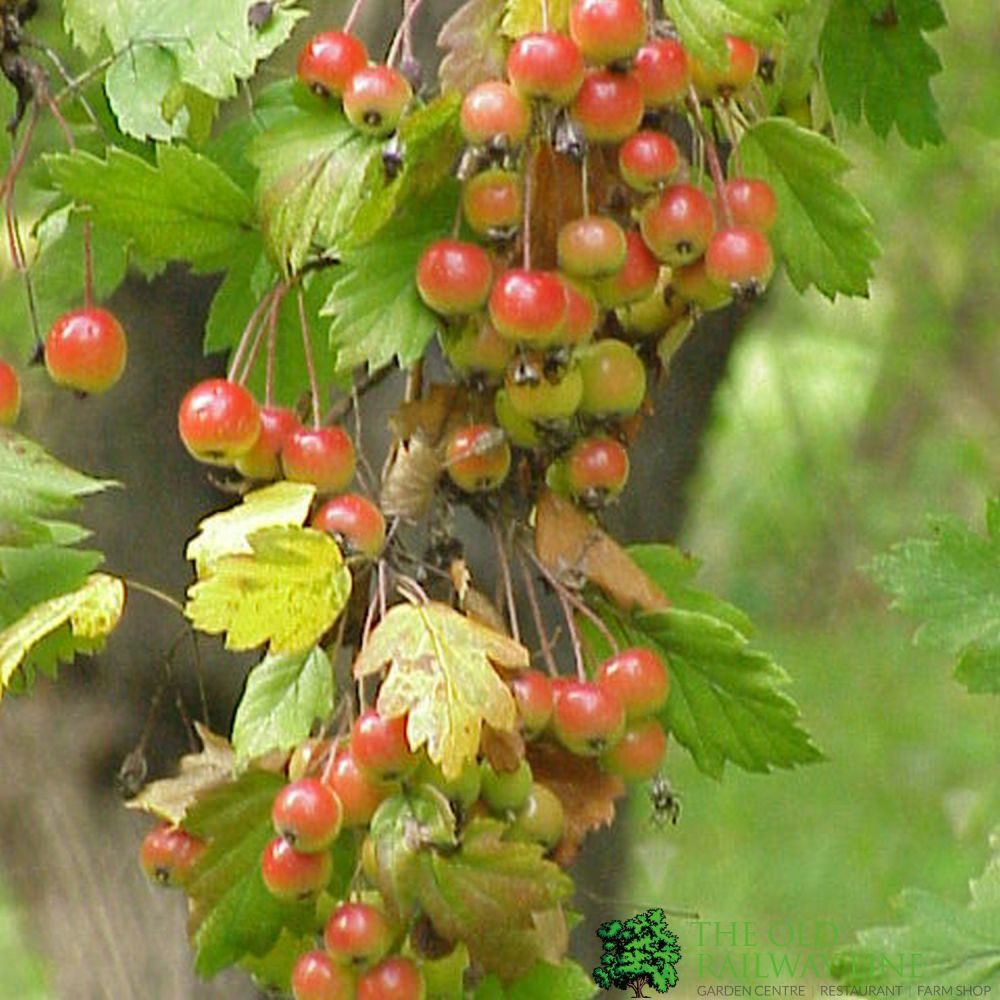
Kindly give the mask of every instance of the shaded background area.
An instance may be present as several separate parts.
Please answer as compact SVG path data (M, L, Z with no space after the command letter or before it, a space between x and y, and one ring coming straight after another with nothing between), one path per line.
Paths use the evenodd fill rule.
M937 86L950 146L921 152L847 137L860 165L851 179L874 212L886 252L870 302L829 305L814 295L800 298L781 281L741 336L719 393L737 323L703 333L680 359L656 403L661 422L641 440L629 492L611 520L630 540L675 538L707 560L703 581L747 608L762 624L758 641L789 669L806 722L831 760L802 772L765 777L729 772L720 786L699 776L681 752L671 749L669 776L685 802L680 826L657 831L640 791L619 835L595 837L580 863L587 919L573 940L582 961L595 956L594 922L650 905L698 910L703 919L750 921L831 920L844 932L891 918L887 898L909 883L958 897L986 856L986 835L999 817L997 709L991 701L963 695L940 658L917 652L858 569L887 544L920 528L925 510L952 511L977 520L999 468L996 341L1000 263L1000 28L989 0L968 0L948 11L953 26L939 37L947 69ZM186 644L166 674L165 659L183 623L148 598L133 592L126 621L98 662L80 662L28 699L5 701L0 711L0 877L0 996L238 998L254 992L239 974L204 985L193 978L181 897L149 888L134 860L145 821L122 810L114 779L121 761L139 740L160 690L147 749L152 776L165 772L187 747L183 713L200 716L200 698ZM126 381L104 400L83 402L52 391L39 371L30 378L23 430L87 472L120 479L126 489L87 502L86 515L110 568L179 596L190 579L182 548L195 523L221 499L183 452L174 432L176 406L188 383L220 368L218 359L200 359L198 343L213 284L172 269L151 284L131 282L114 303L131 334L132 360ZM215 726L228 726L246 668L205 641L203 670ZM343 4L313 4L316 23L338 23ZM367 38L388 38L390 28L368 22ZM264 77L288 72L288 58ZM623 873L633 878L621 901Z

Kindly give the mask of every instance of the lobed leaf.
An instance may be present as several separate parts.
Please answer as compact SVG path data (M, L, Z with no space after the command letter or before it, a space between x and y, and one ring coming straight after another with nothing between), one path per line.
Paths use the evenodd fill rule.
M506 0L467 0L444 22L436 43L445 53L439 68L439 80L443 91L454 91L464 94L479 82L503 77L506 59L506 47L499 26L507 8Z
M493 973L483 979L473 995L473 1000L534 1000L541 997L557 997L561 1000L590 1000L598 991L591 976L580 966L569 958L557 964L544 961L538 962L523 975L505 984Z

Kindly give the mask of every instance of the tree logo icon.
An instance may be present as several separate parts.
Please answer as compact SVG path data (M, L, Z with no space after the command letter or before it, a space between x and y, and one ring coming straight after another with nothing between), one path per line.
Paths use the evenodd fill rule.
M603 952L600 965L593 970L592 977L595 983L604 989L632 990L632 997L648 997L643 988L648 985L658 993L665 994L678 983L678 976L675 966L681 957L681 949L676 935L669 930L663 909L655 908L636 915L625 921L615 920L601 924L596 933L603 943Z

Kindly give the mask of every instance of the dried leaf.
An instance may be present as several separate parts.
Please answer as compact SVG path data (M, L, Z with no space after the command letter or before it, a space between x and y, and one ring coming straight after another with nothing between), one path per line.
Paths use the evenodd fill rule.
M390 466L383 479L380 501L380 506L387 519L398 517L411 521L417 521L427 512L434 498L438 480L443 468L443 456L440 448L431 446L419 438L415 438L398 446Z
M455 90L464 93L482 81L502 78L505 66L505 42L499 28L506 9L506 0L468 0L444 23L437 40L438 47L446 51L438 72L442 91Z
M516 771L525 755L525 743L520 731L504 731L498 730L487 724L484 728L481 743L481 752L494 771L508 773Z
M536 511L535 542L536 553L543 564L562 581L572 587L588 581L603 590L611 600L625 610L636 608L649 611L661 611L670 606L670 602L654 582L631 558L625 550L570 502L549 491L540 496Z
M454 559L449 568L449 574L455 591L459 609L470 618L498 632L509 634L507 623L493 602L482 592L473 586L471 574L464 559Z
M590 831L612 824L615 814L615 800L625 794L625 786L620 778L602 771L595 759L577 756L551 742L543 740L528 744L526 754L535 780L547 786L562 802L566 820L564 836L551 856L560 865L568 865L578 852L581 842Z
M468 392L462 385L434 383L425 395L418 399L402 403L389 421L390 428L398 440L407 440L419 435L429 443L438 444L453 427L462 425L467 420Z

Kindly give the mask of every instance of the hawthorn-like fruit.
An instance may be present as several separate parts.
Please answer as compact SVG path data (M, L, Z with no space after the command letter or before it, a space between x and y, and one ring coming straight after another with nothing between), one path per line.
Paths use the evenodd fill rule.
M418 758L411 750L406 736L407 716L386 717L381 715L374 709L367 709L356 719L352 728L350 744L352 753L359 766L376 780L383 781L397 780L409 774L417 766Z
M525 98L546 100L558 106L570 105L579 90L584 77L584 60L579 48L569 37L559 32L539 32L522 35L510 49L506 65L508 78L517 92Z
M394 68L383 64L375 64L362 67L351 76L343 92L343 104L346 117L359 131L378 137L387 136L395 130L413 95L412 87L404 75Z
M618 775L628 781L636 782L649 780L660 770L667 748L667 736L660 722L654 718L640 718L627 723L623 736L616 745L605 750L600 757L600 765L605 770Z
M287 900L305 899L316 894L326 886L332 873L332 859L328 850L311 853L297 851L282 835L268 842L261 857L261 874L266 887L277 898Z
M355 1000L355 975L350 969L333 961L329 955L319 950L312 950L299 957L293 968L291 976L291 986L294 1000Z
M334 841L340 832L342 820L342 806L335 793L326 785L314 778L304 778L286 785L276 796L272 805L271 817L276 832L298 851L309 853L322 851Z
M587 73L572 106L572 116L579 124L586 139L594 143L617 143L627 138L639 128L644 112L642 90L637 78L631 72L621 73L595 68Z
M348 554L375 558L384 546L386 534L385 520L379 508L370 500L358 494L349 493L332 497L321 506L312 519L312 527L329 533L335 537Z
M507 83L497 80L490 80L476 85L464 97L460 113L460 126L466 142L475 145L484 145L499 142L509 147L519 146L528 137L531 127L531 110L523 98Z
M464 809L470 808L479 798L481 787L481 775L480 768L475 762L467 762L458 776L454 778L446 778L440 766L432 762L428 757L424 756L412 778L413 783L418 784L422 783L432 785L441 791L449 801Z
M722 66L711 66L692 57L691 62L692 81L700 97L707 99L719 96L728 97L745 89L751 82L756 74L758 66L758 51L749 41L727 34L724 39L726 48L726 56Z
M418 262L416 281L420 296L430 308L443 315L460 315L474 312L486 305L493 279L493 267L487 252L477 244L451 239L441 239L428 246Z
M565 285L559 275L552 272L514 268L501 273L494 283L489 300L490 319L498 332L511 341L542 347L558 342L566 321L569 304Z
M642 130L630 136L619 148L619 167L622 178L631 188L640 192L649 193L663 188L677 173L680 163L680 155L676 145L670 137L662 133L650 130Z
M555 847L562 838L565 830L565 811L561 800L546 785L535 782L517 813L506 835L511 840L539 843L548 851Z
M712 237L705 254L705 271L709 280L718 287L742 296L757 294L765 288L771 277L774 266L773 252L766 236L756 229L734 227L720 230Z
M54 322L46 337L44 348L45 367L55 383L87 394L97 394L107 391L121 378L126 364L127 342L125 334L118 320L109 311L96 307L73 310L62 315Z
M212 464L231 465L254 446L260 433L260 413L257 403L245 388L226 379L214 378L199 382L187 392L180 405L178 413L178 430L182 441L191 455L199 461Z
M532 449L540 445L541 439L537 429L532 421L518 412L511 402L509 394L505 388L500 388L494 398L494 414L497 424L505 433L511 444L519 448Z
M578 366L574 363L555 382L543 377L526 381L518 379L516 362L508 371L505 387L511 406L522 417L535 423L559 423L568 419L576 413L583 393L583 382Z
M572 495L589 507L600 507L623 490L629 476L629 462L627 450L618 441L604 437L582 438L576 442L566 457L566 483Z
M536 735L545 729L551 718L553 707L553 690L550 678L537 670L529 669L520 671L508 680L508 685L514 697L523 730L528 735Z
M480 797L490 810L499 814L519 810L523 805L532 787L533 779L531 767L523 757L516 770L510 772L496 771L485 761L480 765L481 783Z
M330 31L317 34L308 41L300 52L297 65L297 74L300 81L315 92L324 95L342 96L352 76L368 65L368 54L362 41L352 34L340 31Z
M671 274L671 285L678 298L695 305L706 311L712 311L723 307L732 301L732 290L717 285L710 280L706 272L705 258L701 257L692 263L673 268Z
M505 233L520 226L524 212L521 174L499 168L492 168L477 174L465 182L462 189L461 200L464 217L470 228L478 234L485 236Z
M599 325L601 316L599 304L593 292L583 284L568 278L564 280L568 304L566 320L558 343L567 346L575 346L588 342Z
M654 291L646 298L619 309L616 314L623 331L623 335L632 340L660 335L684 316L688 308L687 303L674 293L673 289L662 274ZM670 275L677 273L671 270Z
M626 233L627 245L625 263L616 274L597 282L594 286L598 301L607 308L614 308L644 299L655 290L660 274L660 264L639 233L631 230Z
M614 692L592 682L564 679L554 687L554 708L551 726L558 740L571 752L580 756L596 756L620 740L625 726L625 715L623 706Z
M356 1000L424 1000L426 990L423 977L417 965L409 958L402 956L394 956L383 961L358 978Z
M182 885L207 846L204 841L177 827L165 823L149 831L144 838L140 848L140 864L148 878L160 885L174 887Z
M666 704L669 690L669 679L666 667L661 657L655 651L642 647L631 647L623 650L605 660L598 668L595 677L597 683L615 693L623 705L628 719L636 719L656 713Z
M724 196L728 205L733 223L737 227L757 229L766 233L772 228L777 217L778 209L777 199L771 186L764 180L752 178L740 177L727 181L724 190Z
M442 335L441 340L444 353L452 367L460 374L497 378L502 377L515 351L515 345L498 333L490 321L485 318L473 318L455 335Z
M570 8L569 23L570 34L587 60L601 64L610 64L629 59L636 53L646 38L646 18L642 0L574 0Z
M578 353L580 371L583 381L583 391L579 408L581 413L600 418L629 416L638 410L646 394L646 371L642 361L630 345L617 339L607 338L580 349Z
M672 266L683 265L696 259L704 253L715 229L715 212L710 198L699 188L687 183L680 183L671 186L645 204L640 215L640 227L643 239L648 247L659 260Z
M339 426L325 427L301 427L292 431L285 440L281 454L282 466L286 479L294 482L311 483L322 493L338 493L346 489L354 477L356 460L354 445L349 435Z
M636 54L633 63L633 68L642 88L645 105L650 108L658 108L685 102L691 82L691 66L687 51L678 39L650 39L644 43Z
M379 782L360 767L349 745L337 748L326 782L336 794L341 803L343 811L343 827L354 828L367 826L381 802L396 792L399 787L389 783Z
M286 437L301 426L297 416L292 410L284 407L266 405L259 408L260 432L256 441L250 450L236 459L235 466L238 472L247 478L265 480L273 480L281 474L280 454Z
M7 362L0 360L0 426L10 426L14 424L19 416L21 404L21 390L20 381L14 368Z
M624 264L627 245L624 231L612 218L601 215L588 215L567 222L560 229L557 239L557 256L560 269L570 276L581 279L593 279L616 274Z
M376 907L363 902L343 902L332 912L325 925L323 937L326 950L337 962L347 965L365 965L378 961L390 951L394 935L392 927L385 913Z
M445 464L450 479L462 491L468 493L486 492L499 488L507 478L511 463L511 454L509 445L499 428L485 424L475 424L455 430L450 436L446 445Z

